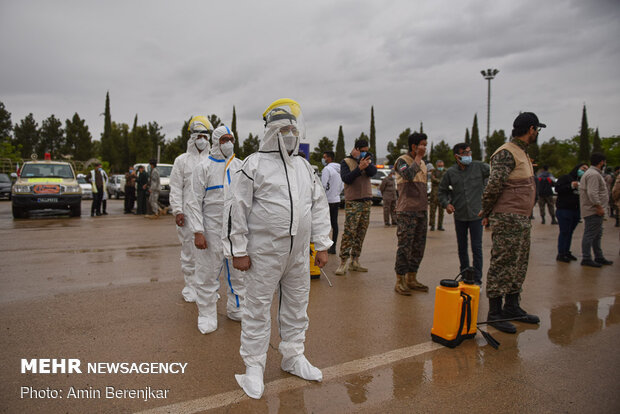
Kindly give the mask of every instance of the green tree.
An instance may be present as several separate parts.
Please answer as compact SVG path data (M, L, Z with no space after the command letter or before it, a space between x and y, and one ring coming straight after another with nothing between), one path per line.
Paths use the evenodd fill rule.
M157 158L158 148L164 149L165 145L165 136L161 133L162 127L157 124L158 123L154 121L150 122L146 125L148 140L150 142L152 150L151 154L151 158Z
M504 130L500 129L500 131L494 130L490 137L485 141L485 162L489 163L491 155L502 145L506 142L506 136Z
M175 158L187 151L187 142L189 141L190 135L188 128L191 118L185 121L181 129L181 133L174 139L167 144L162 152L161 162L170 163L174 162Z
M616 135L611 137L603 138L601 140L601 146L607 158L607 164L610 166L620 166L620 136Z
M210 122L212 125L214 129L219 127L221 123L221 120L217 115L213 114L212 114L207 117L207 118Z
M552 173L557 177L558 177L567 173L577 164L578 160L577 154L578 150L578 140L570 139L562 141L557 140L554 136L549 140L541 144L539 150L538 161L539 165L547 165Z
M11 119L11 113L7 111L3 102L0 102L0 142L10 142L13 127Z
M244 140L243 145L243 156L244 158L258 151L260 144L260 140L258 139L258 135L254 136L253 136L251 132L248 137Z
M66 140L64 152L71 155L76 160L86 161L92 157L92 136L87 125L85 124L85 120L81 119L76 111L71 120L67 119L65 122L65 130Z
M335 155L336 159L334 160L339 163L340 162L346 157L346 153L342 125L340 125L339 128L337 141Z
M101 156L103 160L110 161L114 157L113 153L115 150L111 141L112 126L110 106L109 90L106 94L105 106L104 115L104 128L101 137Z
M599 153L603 152L602 143L599 135L599 131L597 127L596 129L593 136L592 143L592 152L599 152Z
M410 128L408 128L401 132L395 144L391 140L388 144L387 149L388 153L387 157L389 165L394 165L395 161L399 157L404 153L408 153L408 139L412 132Z
M579 142L579 152L578 157L580 161L584 162L589 163L590 159L590 137L587 118L586 107L584 103L582 114L582 117Z
M374 154L375 154L375 157L377 153L376 142L376 134L374 116L374 106L371 106L371 117L370 130L369 151Z
M129 163L129 152L128 145L129 141L128 137L129 133L129 126L125 123L121 123L111 122L111 128L110 135L108 138L109 151L107 156L110 158L104 158L103 161L107 161L109 164L109 172L114 173L125 171Z
M423 134L424 133L423 126L423 122L420 122L420 134Z
M231 130L235 138L234 143L234 150L235 154L239 154L240 156L241 149L241 145L238 133L237 132L236 110L235 106L233 106L233 111L231 125Z
M38 125L34 119L33 114L29 113L19 124L14 125L14 137L12 143L15 147L21 146L20 150L22 158L30 159L31 155L35 153L35 147L39 140L39 132Z
M433 153L430 158L432 163L435 164L439 160L443 160L446 168L447 168L454 164L455 160L453 154L453 152L449 144L442 139L438 144L433 147Z
M311 163L318 166L322 169L322 164L321 160L324 152L329 151L334 151L334 142L327 137L323 137L318 143L318 144L310 155L310 159Z
M471 141L469 132L468 128L466 128L466 132L464 142L469 145L471 145Z
M471 146L472 156L474 160L482 160L481 146L480 142L478 126L477 114L475 114L472 128L470 148Z
M64 131L62 127L62 122L53 115L51 115L43 121L40 131L40 138L35 149L41 160L46 152L50 153L53 159L59 159L61 156L61 149L65 149L65 140Z

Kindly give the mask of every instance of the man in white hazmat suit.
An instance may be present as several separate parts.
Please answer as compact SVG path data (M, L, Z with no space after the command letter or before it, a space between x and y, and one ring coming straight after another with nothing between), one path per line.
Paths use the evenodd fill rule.
M227 314L230 319L240 321L242 316L244 291L240 278L240 274L224 256L222 241L222 232L225 194L229 191L232 176L240 167L241 161L236 158L234 152L234 137L228 126L220 126L213 132L211 149L208 158L196 167L192 175L193 196L189 204L190 218L190 226L194 236L196 250L196 283L195 287L198 312L198 328L203 335L217 330L217 303L220 284L219 277L223 274L228 293L227 306Z
M282 354L282 369L307 380L322 381L322 372L308 362L304 355L305 332L308 326L307 308L310 288L309 261L309 244L313 242L317 251L315 264L322 268L327 262L327 249L333 244L329 238L330 226L329 208L321 182L307 161L297 155L300 140L306 134L299 104L289 99L280 99L269 106L263 115L265 122L265 134L258 152L247 157L234 177L225 208L228 213L224 227L224 247L226 256L233 256L234 267L244 272L246 294L242 325L240 353L246 366L245 375L236 375L236 379L247 395L259 399L264 391L263 376L269 344L271 323L270 310L274 293L279 289L280 305L278 315L281 341L278 349Z
M188 128L190 135L187 145L187 152L180 155L175 159L170 178L170 206L176 222L178 237L182 245L181 250L181 266L185 281L185 286L182 291L182 296L186 302L196 302L195 281L195 250L193 232L187 221L189 205L189 200L193 198L191 178L194 168L209 155L209 138L213 129L211 124L205 116L194 116L190 121Z

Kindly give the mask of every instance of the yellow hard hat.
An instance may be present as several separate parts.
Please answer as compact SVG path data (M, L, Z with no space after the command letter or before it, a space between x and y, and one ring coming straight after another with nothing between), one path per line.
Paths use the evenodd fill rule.
M281 119L289 119L296 120L299 116L301 112L300 105L294 100L287 98L282 98L275 101L269 105L263 114L263 120L268 123L274 120Z
M191 133L200 131L204 131L205 129L210 132L213 130L213 127L209 120L204 116L198 115L200 116L194 116L190 121L188 127L188 131Z

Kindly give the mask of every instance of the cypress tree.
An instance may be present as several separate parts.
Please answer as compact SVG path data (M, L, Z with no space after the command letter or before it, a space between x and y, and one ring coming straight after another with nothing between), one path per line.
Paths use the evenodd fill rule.
M105 108L104 115L104 128L103 132L101 136L101 155L103 159L109 162L112 160L113 156L114 149L112 147L111 137L112 129L112 125L110 107L109 90L106 94Z
M341 124L339 127L338 136L336 147L335 158L336 156L336 162L340 162L344 159L346 155L345 148L344 137L343 132Z
M233 107L233 111L231 125L231 130L235 138L234 143L234 153L241 157L242 155L240 151L241 147L238 133L237 132L236 109L234 105Z
M475 114L472 129L471 140L470 147L471 145L472 156L474 160L482 160L481 146L480 141L478 127L477 114Z
M590 159L590 146L588 124L587 118L586 107L584 103L582 114L582 118L580 134L579 147L579 161L589 163Z
M420 122L420 134L423 134L424 133L423 126L423 122Z
M593 138L592 147L592 152L596 152L603 153L602 145L600 137L598 128L596 128Z
M376 157L376 135L374 117L374 106L371 106L371 114L370 133L370 137L369 141L370 145L369 151L374 154L375 154Z
M466 128L465 141L466 144L471 145L470 135L469 132L468 128Z

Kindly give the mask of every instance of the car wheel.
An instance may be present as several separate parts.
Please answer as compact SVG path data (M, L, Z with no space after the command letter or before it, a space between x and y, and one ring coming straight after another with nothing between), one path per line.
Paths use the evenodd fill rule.
M71 206L70 211L70 216L73 217L80 217L81 215L81 203Z
M22 218L26 218L28 214L27 211L24 210L20 208L13 206L12 207L12 213L14 218L17 219Z

